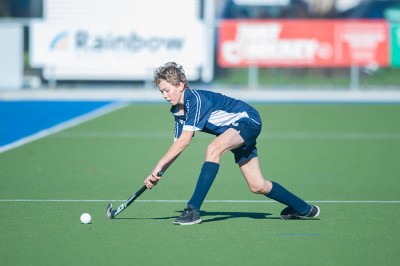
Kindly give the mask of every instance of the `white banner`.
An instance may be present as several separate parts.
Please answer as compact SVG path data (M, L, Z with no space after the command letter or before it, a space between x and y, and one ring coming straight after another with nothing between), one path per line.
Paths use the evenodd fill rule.
M9 23L9 24L3 22L0 26L0 90L5 89L17 89L21 88L23 81L23 61L23 28L21 25Z
M95 24L81 25L53 24L42 22L35 22L31 23L30 60L32 67L44 67L44 78L48 79L75 80L85 79L96 80L141 80L152 79L153 69L169 61L174 61L184 66L188 79L193 80L199 79L201 68L204 67L206 57L204 53L205 27L201 22L191 21L187 23L174 24L152 25L132 23L121 25L103 25Z

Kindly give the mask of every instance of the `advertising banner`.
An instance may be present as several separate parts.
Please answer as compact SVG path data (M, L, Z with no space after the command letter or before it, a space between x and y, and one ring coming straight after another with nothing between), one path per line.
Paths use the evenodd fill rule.
M331 20L230 20L222 22L219 34L218 53L218 64L223 67L268 66L281 67L306 66L319 66L334 67L375 65L384 66L388 65L388 27L385 21L351 21L351 22Z
M384 21L335 21L335 63L346 66L356 65L361 66L373 65L378 66L388 66L389 62L389 30L388 23Z
M160 27L146 24L122 25L95 25L91 24L83 25L58 24L42 22L36 22L31 25L31 56L30 60L32 67L44 67L44 78L51 79L77 80L81 79L102 80L145 80L152 77L154 67L161 65L169 61L175 61L184 65L189 79L199 79L200 70L204 63L204 27L202 23L193 21L178 30L173 26L163 25L161 32Z
M390 49L391 53L391 66L396 67L400 67L400 24L391 24L391 45Z

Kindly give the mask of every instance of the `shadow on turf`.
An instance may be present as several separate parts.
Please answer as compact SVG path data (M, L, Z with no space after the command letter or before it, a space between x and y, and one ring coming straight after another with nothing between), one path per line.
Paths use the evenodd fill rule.
M202 219L202 223L213 222L236 218L240 218L261 219L282 219L279 217L269 217L273 214L269 213L265 213L245 212L213 212L201 211L200 214ZM170 217L148 218L113 218L116 219L144 219L163 220L174 219L178 217L176 216L168 216ZM207 219L207 216L217 216L212 218ZM183 211L177 211L176 212L180 213Z
M242 218L261 219L278 220L282 220L281 216L275 217L269 217L273 214L269 213L265 213L243 212L213 212L201 211L200 214L202 219L202 223L211 222L221 221L223 220L235 218ZM320 220L319 218L315 218L313 219L301 219L291 220L294 221L313 221ZM204 218L208 216L218 216L210 219Z
M200 214L202 218L202 223L213 222L221 221L223 220L237 218L242 218L261 219L282 219L279 217L268 217L272 215L271 213L265 213L245 212L213 212L201 211ZM208 216L218 216L209 219L205 218Z

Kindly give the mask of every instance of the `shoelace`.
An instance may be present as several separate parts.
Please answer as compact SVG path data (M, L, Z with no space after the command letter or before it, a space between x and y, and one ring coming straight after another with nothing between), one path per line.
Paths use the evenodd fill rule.
M182 216L185 216L189 214L191 210L190 208L185 208L183 211Z

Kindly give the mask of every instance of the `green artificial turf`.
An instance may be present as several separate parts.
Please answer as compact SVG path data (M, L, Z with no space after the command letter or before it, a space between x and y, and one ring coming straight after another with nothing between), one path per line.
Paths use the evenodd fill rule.
M226 154L222 161L220 172L203 205L202 224L194 226L174 226L172 222L182 209L193 191L206 148L212 137L198 132L189 147L166 173L155 189L146 192L126 210L113 220L105 219L105 208L110 201L116 207L142 186L144 179L172 142L173 120L167 104L133 104L127 107L77 126L4 153L0 154L0 254L3 265L235 265L396 265L399 259L400 233L398 222L400 215L400 165L400 105L269 105L255 104L264 121L263 131L258 141L260 163L266 178L274 180L301 197L321 207L321 215L319 220L283 221L278 216L284 206L259 195L251 194L231 154ZM82 225L78 219L84 211L92 215L92 224Z

